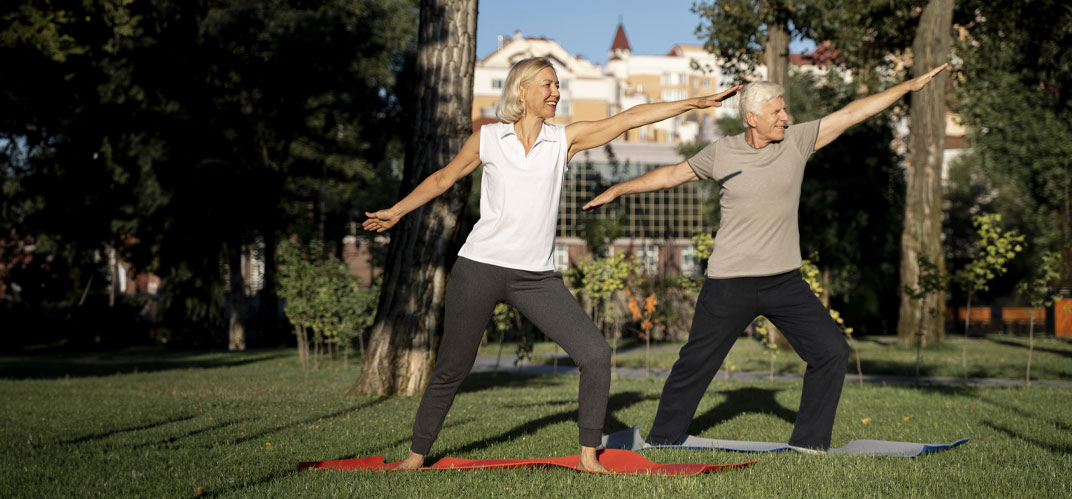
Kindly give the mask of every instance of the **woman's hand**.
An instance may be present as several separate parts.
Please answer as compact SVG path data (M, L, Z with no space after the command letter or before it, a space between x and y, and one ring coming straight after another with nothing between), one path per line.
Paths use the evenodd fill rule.
M698 101L697 108L721 107L723 101L731 97L744 86L741 85L736 85L736 86L717 94L697 98Z
M362 225L363 229L369 231L382 232L396 225L401 218L401 215L396 213L393 209L387 209L374 212L366 212L365 214L368 218Z

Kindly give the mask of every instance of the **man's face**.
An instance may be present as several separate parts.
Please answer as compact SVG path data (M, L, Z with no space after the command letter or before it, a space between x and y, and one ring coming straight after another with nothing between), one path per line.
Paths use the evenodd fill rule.
M789 117L783 97L779 96L768 100L763 103L761 113L757 114L749 112L751 117L750 122L754 128L755 137L761 140L764 144L768 142L775 142L783 140L785 135L785 127L789 121Z

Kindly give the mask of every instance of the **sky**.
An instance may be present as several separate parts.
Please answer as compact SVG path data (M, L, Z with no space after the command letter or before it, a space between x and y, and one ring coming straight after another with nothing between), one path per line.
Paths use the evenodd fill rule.
M694 33L700 19L690 11L693 0L543 0L518 2L514 0L481 0L478 5L477 32L477 58L482 59L497 49L497 35L509 37L519 29L524 37L544 37L555 40L568 52L581 55L598 64L604 64L619 21L623 23L633 54L644 55L664 55L676 44L703 45ZM815 47L810 41L796 41L791 46L791 52L798 52Z

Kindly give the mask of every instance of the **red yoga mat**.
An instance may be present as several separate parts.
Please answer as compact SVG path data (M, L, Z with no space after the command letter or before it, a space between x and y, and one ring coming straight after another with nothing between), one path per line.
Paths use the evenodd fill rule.
M633 475L690 476L733 468L746 467L756 463L756 460L731 464L660 464L654 463L637 453L628 450L609 449L597 451L598 461L613 474ZM420 470L510 469L534 467L559 466L582 471L578 468L579 454L554 458L528 459L493 459L475 460L446 457ZM384 463L382 455L364 458L328 461L300 462L297 469L316 469L393 471L400 462Z

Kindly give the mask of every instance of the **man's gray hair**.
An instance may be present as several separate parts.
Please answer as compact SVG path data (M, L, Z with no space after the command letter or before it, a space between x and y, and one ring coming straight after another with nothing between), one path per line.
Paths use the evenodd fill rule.
M745 114L750 111L754 114L759 115L762 111L763 103L773 98L784 96L784 90L781 85L768 81L756 81L745 86L738 96L738 107L739 117L746 129L750 127Z

